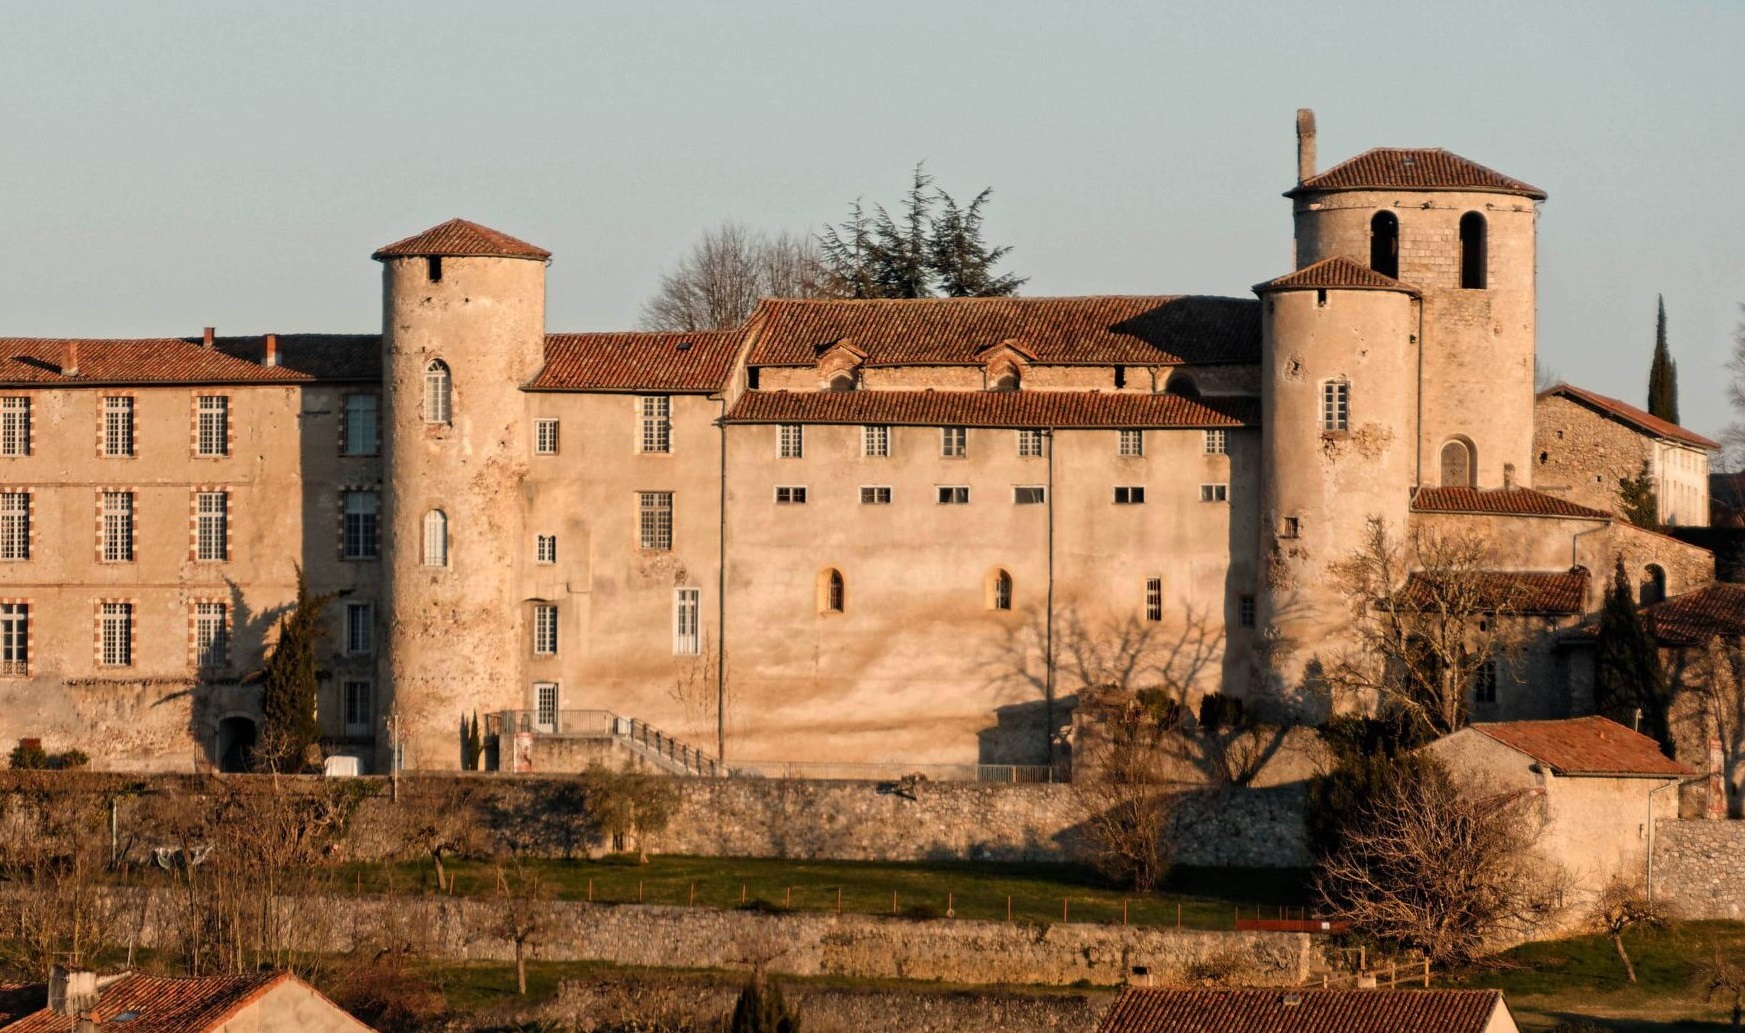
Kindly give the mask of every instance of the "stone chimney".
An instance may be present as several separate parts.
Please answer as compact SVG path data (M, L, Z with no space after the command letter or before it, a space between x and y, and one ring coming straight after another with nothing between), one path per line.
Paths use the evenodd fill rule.
M1297 148L1298 156L1298 182L1302 183L1316 175L1316 138L1315 117L1311 108L1298 108L1296 115Z
M61 371L64 376L77 376L79 372L79 360L78 343L75 339L66 342Z
M264 365L268 367L277 367L279 362L278 344L276 334L270 333L265 335L265 348Z
M52 967L49 981L48 1002L50 1009L59 1014L74 1016L93 1011L97 1006L99 999L96 972L57 964Z
M1515 467L1513 463L1505 463L1503 469L1503 487L1507 490L1513 490L1516 486Z
M202 348L210 349L214 346L215 334L215 327L207 326L203 330Z

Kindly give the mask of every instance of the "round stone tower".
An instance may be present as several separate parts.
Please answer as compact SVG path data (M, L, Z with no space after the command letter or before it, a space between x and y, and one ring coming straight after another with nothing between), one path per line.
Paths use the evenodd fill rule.
M530 646L518 588L524 542L521 495L531 446L521 388L543 364L545 273L549 252L485 227L456 219L374 252L384 266L383 389L384 496L381 517L385 637L380 705L396 729L378 743L384 769L396 738L408 769L456 769L461 762L461 717L526 706L523 670Z

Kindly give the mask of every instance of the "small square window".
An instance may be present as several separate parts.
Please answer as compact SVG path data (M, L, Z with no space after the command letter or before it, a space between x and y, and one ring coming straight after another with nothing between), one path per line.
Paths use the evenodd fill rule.
M1119 432L1118 449L1118 455L1124 457L1139 457L1144 455L1144 438L1143 431L1139 429L1123 429Z
M807 500L807 488L803 486L778 486L775 490L775 500L778 505L804 505Z
M1300 535L1300 518L1295 516L1287 516L1282 519L1279 537L1289 539L1297 539Z
M1013 491L1013 503L1019 505L1029 505L1042 504L1046 502L1046 490L1044 486L1014 486Z
M1017 454L1021 457L1041 457L1043 453L1044 432L1039 429L1019 429L1017 433Z
M947 458L963 458L967 456L967 428L959 426L941 428L941 456Z
M863 454L867 457L888 457L890 446L890 427L886 425L865 425L863 429Z
M1204 453L1208 455L1227 455L1227 431L1222 429L1212 429L1204 431Z
M540 419L535 421L535 454L540 455L557 455L558 449L559 420L554 419Z
M778 454L780 458L802 458L804 449L803 440L803 424L780 424L778 428Z
M937 491L937 500L940 505L964 505L969 503L970 497L970 490L968 486L938 486Z
M1113 499L1114 503L1120 505L1136 505L1145 503L1145 486L1117 486L1114 488Z
M860 490L860 503L866 505L890 505L892 498L892 489L887 486L862 486Z
M557 539L555 535L537 535L536 540L536 563L542 565L551 565L557 562Z
M1223 483L1214 483L1212 484L1201 484L1200 489L1200 500L1204 502L1219 503L1228 501L1228 485Z

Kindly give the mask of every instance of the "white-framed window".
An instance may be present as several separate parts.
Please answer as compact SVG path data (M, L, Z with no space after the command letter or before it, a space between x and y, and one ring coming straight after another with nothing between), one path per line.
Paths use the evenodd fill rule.
M362 736L371 734L373 730L373 696L371 683L366 680L344 680L343 685L343 710L344 732L347 736Z
M937 503L943 505L965 505L969 503L970 497L970 490L968 486L957 485L959 486L937 486Z
M195 604L194 649L197 666L204 668L223 668L228 662L228 625L226 604L221 602L200 602Z
M447 364L439 359L433 359L425 366L424 379L423 420L428 424L443 425L452 423L452 374Z
M540 455L554 455L558 454L559 423L558 419L544 418L535 421L535 454Z
M1017 505L1031 505L1044 504L1046 500L1046 486L1032 485L1013 486L1013 503Z
M1003 569L998 569L990 580L988 595L989 609L1009 611L1013 608L1013 580L1009 572Z
M448 563L448 522L445 512L439 509L432 509L424 515L422 527L422 564L428 567L446 567Z
M967 456L967 428L960 426L941 427L941 456L945 458L963 458Z
M1041 457L1043 453L1044 432L1039 429L1021 429L1016 432L1017 436L1017 456L1022 457Z
M373 604L369 602L348 602L345 607L345 651L348 655L359 656L374 655L374 627Z
M0 560L30 560L30 529L31 495L25 491L8 491L0 494Z
M557 561L557 537L553 535L536 535L536 563L542 565L554 565Z
M665 395L638 396L637 403L640 423L639 452L646 454L666 454L671 452L671 398Z
M0 603L0 677L27 677L29 673L29 604L24 602Z
M535 655L555 655L558 650L558 620L559 608L556 604L540 603L533 607L533 651Z
M0 456L21 457L31 455L31 413L30 398L23 396L9 396L0 399Z
M889 505L892 500L892 489L888 486L863 486L859 489L861 505Z
M220 562L228 559L228 493L221 491L196 493L196 559L200 561L211 561Z
M1145 503L1145 486L1114 486L1113 491L1113 503L1119 505L1138 505Z
M134 557L134 496L131 491L102 492L101 503L102 520L101 533L103 562L132 562Z
M1163 618L1163 581L1161 577L1147 577L1144 584L1144 599L1145 619L1150 622L1160 622Z
M1473 703L1486 705L1495 704L1498 698L1499 666L1497 658L1489 656L1474 671L1473 690Z
M804 425L791 423L778 424L778 457L783 458L803 458L804 446Z
M1211 483L1200 485L1200 501L1208 503L1220 503L1228 501L1228 485L1224 483Z
M223 394L197 397L196 451L199 457L222 457L228 455L229 423L229 398Z
M807 488L803 486L776 486L775 491L775 502L779 505L804 505L807 500Z
M639 492L639 544L643 550L670 551L673 547L673 527L674 501L672 492Z
M549 733L556 732L559 718L559 684L548 682L541 682L534 685L535 725L538 731Z
M129 396L105 396L103 400L103 454L108 457L131 457L135 454L134 439L134 399Z
M1204 432L1204 454L1211 455L1227 455L1227 431L1223 429L1209 429Z
M380 449L379 412L379 395L372 393L355 393L346 395L344 399L342 449L343 454L349 456L363 456L379 454Z
M1321 430L1331 432L1341 432L1349 430L1349 416L1350 386L1348 381L1342 379L1329 381L1322 383L1321 400Z
M675 588L674 605L674 643L673 650L675 655L699 655L701 651L700 613L701 593L699 588Z
M1118 433L1118 456L1125 457L1138 457L1144 455L1144 433L1142 429L1120 429Z
M833 567L821 572L819 584L819 610L823 613L845 613L846 587L845 579L841 572Z
M100 661L103 666L122 667L132 665L133 605L125 602L105 602L100 605Z
M890 453L890 427L886 425L864 425L863 430L863 455L867 457L875 457L879 458L888 457Z
M379 557L379 520L380 500L378 492L371 490L352 490L343 493L343 558L348 559L374 559Z
M1252 594L1241 594L1238 599L1238 623L1241 628L1254 628L1256 624L1256 597Z

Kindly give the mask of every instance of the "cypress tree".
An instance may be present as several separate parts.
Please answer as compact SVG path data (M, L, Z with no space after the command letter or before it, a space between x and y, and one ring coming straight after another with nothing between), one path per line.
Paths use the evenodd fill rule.
M469 750L472 761L469 770L482 770L484 757L483 748L483 741L478 712L475 710L472 717L472 722L469 737Z
M730 1033L799 1033L799 1020L789 1012L778 987L763 980L759 971L742 990L736 1002L730 1025Z
M295 773L311 769L318 761L319 727L316 716L318 679L317 648L324 631L323 613L334 594L310 595L302 568L296 567L296 599L293 608L280 619L278 638L268 656L260 676L263 688L264 731L256 762L277 771Z
M1621 555L1618 557L1599 625L1594 672L1595 703L1600 713L1628 727L1637 727L1637 711L1640 711L1640 731L1658 741L1667 757L1673 755L1668 716L1670 692L1657 647L1641 621Z
M1667 340L1667 326L1663 296L1657 296L1657 312L1656 343L1650 372L1647 408L1650 414L1675 424L1679 423L1676 364L1670 355Z

